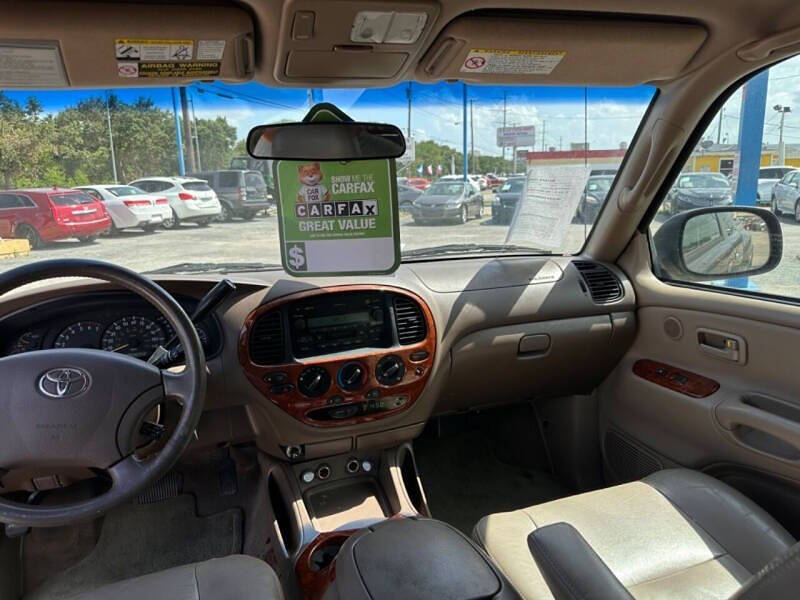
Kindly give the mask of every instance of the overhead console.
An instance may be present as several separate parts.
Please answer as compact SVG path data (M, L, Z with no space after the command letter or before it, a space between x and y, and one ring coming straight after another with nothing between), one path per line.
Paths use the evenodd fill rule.
M419 82L456 79L472 83L499 83L536 85L541 83L575 85L633 85L675 77L680 74L703 44L708 34L705 28L689 23L604 18L600 16L567 19L529 11L480 11L456 18L446 25L420 62L415 75Z
M311 83L326 84L373 85L376 80L392 81L418 60L426 47L425 43L439 14L439 4L434 2L372 2L367 4L350 0L331 0L324 2L312 0L296 0L285 3L274 73L276 80L288 84L307 85Z
M300 421L313 426L328 427L376 420L408 409L418 398L429 376L435 353L435 327L430 310L423 300L411 292L394 287L358 285L315 289L285 296L256 308L246 319L239 340L239 359L247 377L263 396Z

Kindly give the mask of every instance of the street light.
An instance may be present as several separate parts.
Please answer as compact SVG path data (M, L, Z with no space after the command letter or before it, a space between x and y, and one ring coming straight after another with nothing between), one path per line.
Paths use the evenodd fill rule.
M791 112L791 107L777 104L772 107L776 112L780 113L779 139L778 146L778 161L779 165L784 165L785 161L785 145L783 139L785 113Z

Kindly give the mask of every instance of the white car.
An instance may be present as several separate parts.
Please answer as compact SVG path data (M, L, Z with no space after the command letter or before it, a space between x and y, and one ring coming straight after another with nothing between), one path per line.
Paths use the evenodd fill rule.
M183 221L194 222L204 227L221 214L221 206L217 196L205 180L189 177L148 177L135 180L129 184L152 194L164 195L167 199L172 213L169 218L164 220L163 226L168 229L176 227Z
M796 167L788 166L768 166L759 168L759 174L757 186L757 204L763 206L770 206L772 202L773 192L775 185L788 173L796 169Z
M112 220L112 232L133 228L141 228L147 231L151 231L162 224L164 220L171 218L171 211L166 196L151 195L136 187L127 185L92 185L90 186L79 186L75 189L81 189L104 204Z

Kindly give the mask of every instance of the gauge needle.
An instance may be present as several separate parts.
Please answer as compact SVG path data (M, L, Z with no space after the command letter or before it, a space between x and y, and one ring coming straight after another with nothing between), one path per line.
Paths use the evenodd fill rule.
M127 348L131 345L129 344L125 344L111 350L111 352L117 352Z

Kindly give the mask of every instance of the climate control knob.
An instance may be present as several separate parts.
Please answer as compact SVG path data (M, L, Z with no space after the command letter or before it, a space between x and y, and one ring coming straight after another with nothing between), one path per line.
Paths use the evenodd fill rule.
M366 373L365 367L360 363L352 361L344 364L340 369L338 373L338 381L339 385L343 390L350 391L358 389L364 384Z
M388 355L381 358L376 365L375 375L380 384L386 386L395 385L401 382L405 373L405 364L400 356L394 355Z
M308 397L318 397L324 394L330 386L331 380L330 376L326 370L322 367L316 366L311 366L303 370L299 375L297 384L300 392Z

